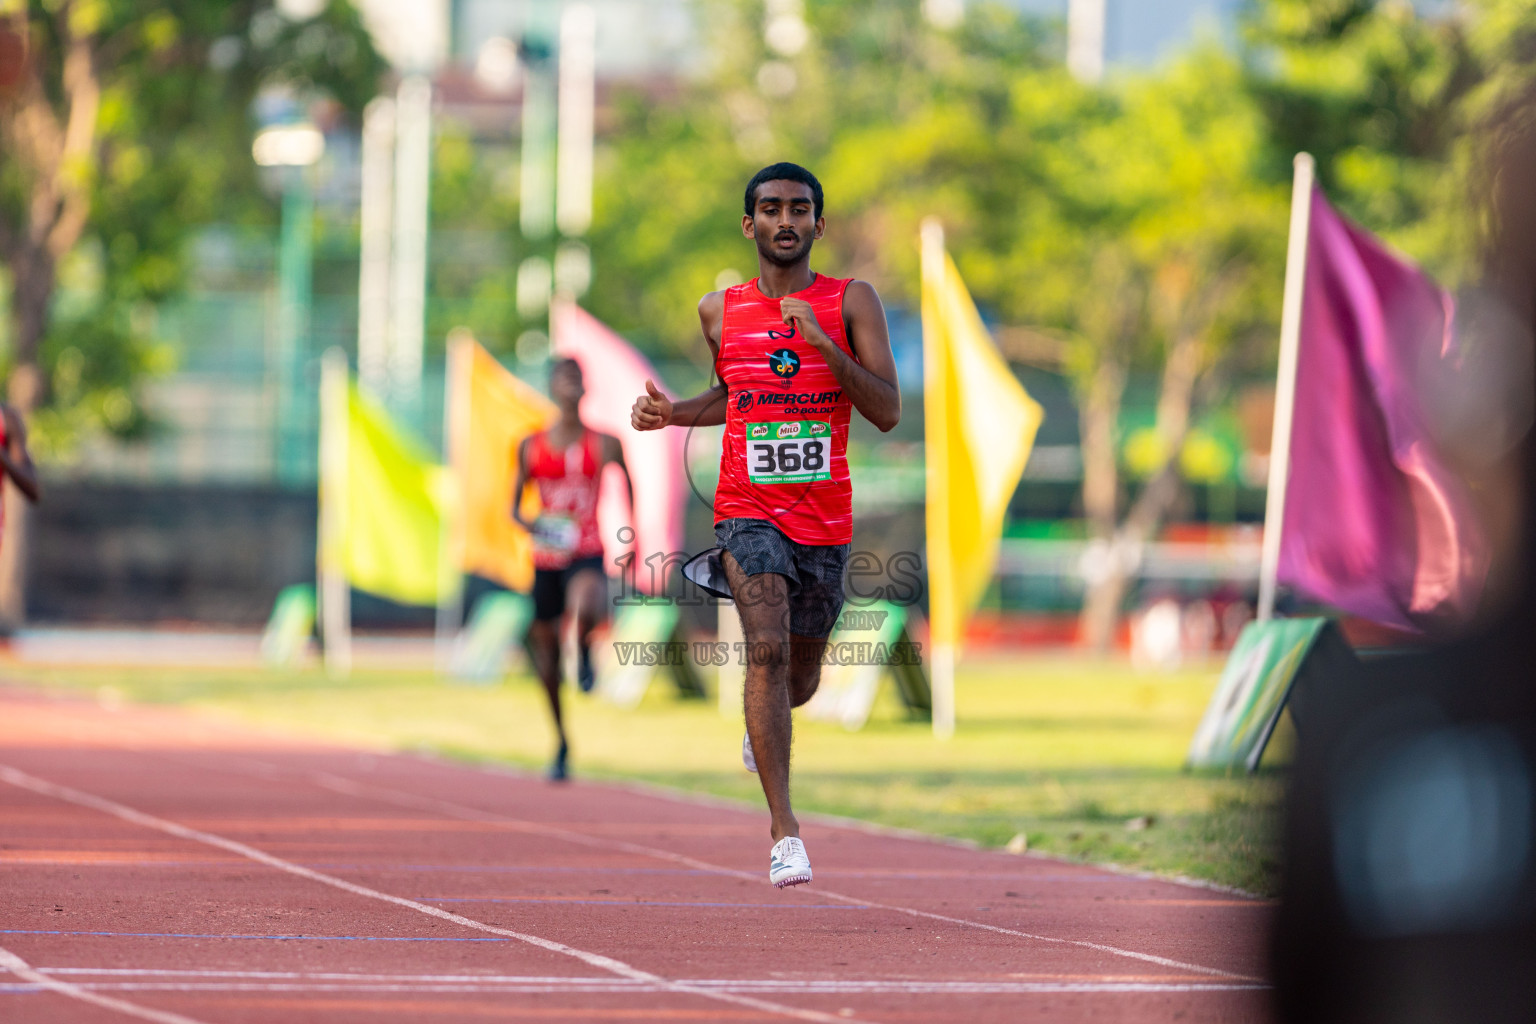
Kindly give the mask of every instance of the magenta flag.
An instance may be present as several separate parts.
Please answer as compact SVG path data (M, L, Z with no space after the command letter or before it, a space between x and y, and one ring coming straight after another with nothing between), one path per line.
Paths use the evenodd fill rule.
M634 538L626 544L620 532L630 521L625 510L621 483L605 478L600 494L599 517L611 576L619 573L613 562L631 549L636 552L634 583L645 593L665 589L666 577L679 561L663 561L674 553L681 556L687 482L684 465L685 431L676 428L642 432L632 429L629 414L636 398L644 392L647 377L666 390L653 365L629 343L573 302L557 305L552 320L554 353L576 359L582 368L585 391L579 412L587 426L619 438L634 487Z
M1475 610L1488 566L1488 548L1466 485L1438 452L1427 412L1433 389L1453 387L1461 365L1453 329L1453 298L1416 267L1390 251L1372 235L1342 218L1316 188L1312 195L1294 413L1278 578L1305 596L1375 622L1413 631L1466 619Z

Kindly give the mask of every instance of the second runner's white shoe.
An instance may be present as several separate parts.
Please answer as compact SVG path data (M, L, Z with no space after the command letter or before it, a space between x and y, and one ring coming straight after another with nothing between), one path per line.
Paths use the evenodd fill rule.
M749 772L757 773L758 770L750 740L749 734L744 733L742 748L742 760L744 765Z

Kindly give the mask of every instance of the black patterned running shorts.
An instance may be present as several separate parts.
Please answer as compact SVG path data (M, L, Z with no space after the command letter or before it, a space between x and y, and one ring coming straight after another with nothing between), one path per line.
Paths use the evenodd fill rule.
M776 573L788 579L788 625L791 633L809 637L828 637L837 621L844 599L843 579L851 548L850 544L824 546L800 544L790 539L769 521L747 518L730 518L715 524L717 542L731 553L749 577L766 573Z

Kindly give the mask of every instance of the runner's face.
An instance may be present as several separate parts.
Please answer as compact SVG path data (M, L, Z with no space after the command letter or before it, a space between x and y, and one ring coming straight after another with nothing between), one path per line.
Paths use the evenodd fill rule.
M761 256L779 266L791 266L807 259L815 239L821 237L825 220L816 217L811 187L803 183L783 180L774 180L760 184L757 189L754 216L743 218L743 231L747 237L754 238Z
M577 370L565 369L552 373L549 384L551 397L561 409L574 409L579 403L584 394L582 375Z

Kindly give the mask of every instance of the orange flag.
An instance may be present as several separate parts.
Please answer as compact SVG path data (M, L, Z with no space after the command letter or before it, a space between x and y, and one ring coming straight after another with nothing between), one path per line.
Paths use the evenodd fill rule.
M522 439L552 422L558 411L547 398L507 370L473 338L466 338L453 341L449 351L450 368L448 461L460 490L462 514L462 570L490 578L512 589L526 591L532 587L533 571L531 538L511 517L518 446ZM524 498L531 514L537 507L532 488Z

